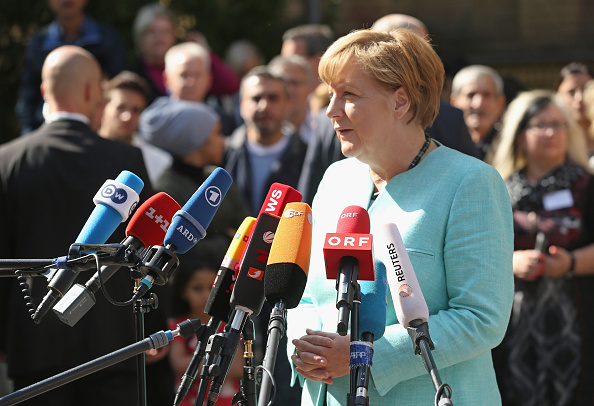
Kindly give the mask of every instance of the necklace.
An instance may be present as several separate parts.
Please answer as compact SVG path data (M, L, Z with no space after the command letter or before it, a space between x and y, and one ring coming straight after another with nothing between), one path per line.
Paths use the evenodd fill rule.
M413 160L408 168L409 170L415 167L419 162L427 150L431 143L432 139L425 132L425 136L426 140L416 157Z

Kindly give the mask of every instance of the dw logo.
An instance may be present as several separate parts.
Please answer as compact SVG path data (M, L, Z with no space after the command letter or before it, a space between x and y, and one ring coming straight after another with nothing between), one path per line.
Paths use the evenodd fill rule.
M206 200L208 204L214 207L215 207L219 206L222 200L222 195L221 191L218 187L214 186L211 186L206 189L205 194Z
M127 199L127 193L124 189L118 188L115 185L111 184L104 187L101 191L101 195L102 197L111 199L114 203L119 204L124 203Z

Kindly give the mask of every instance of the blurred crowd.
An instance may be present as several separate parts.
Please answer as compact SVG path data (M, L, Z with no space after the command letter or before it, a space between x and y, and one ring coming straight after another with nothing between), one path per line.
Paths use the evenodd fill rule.
M273 182L289 185L302 192L304 202L311 203L326 168L343 157L332 123L324 111L329 102L328 89L318 76L318 60L336 38L330 27L316 23L294 27L284 33L278 55L267 62L255 44L241 38L231 44L224 55L216 55L201 32L190 32L183 40L176 37L176 15L157 2L138 9L132 29L138 58L127 67L124 47L118 32L84 13L85 1L48 0L56 19L34 35L28 44L16 110L23 136L0 147L0 209L16 218L11 209L35 197L23 184L29 172L41 191L69 187L64 178L76 183L89 204L72 207L67 196L59 201L74 218L84 219L92 209L92 197L100 185L86 180L112 177L127 166L124 157L115 165L96 165L93 157L134 154L134 162L145 162L138 175L145 181L145 193L165 191L182 206L216 167L224 167L234 180L203 241L180 259L182 267L162 291L162 309L147 315L147 327L166 328L171 322L190 317L209 322L203 310L217 270L237 229L246 216L256 216ZM502 343L492 353L503 405L582 405L593 403L594 352L588 347L594 340L594 320L591 309L594 268L594 109L594 75L586 64L568 60L555 82L547 89L526 89L516 78L502 77L492 66L471 65L447 72L439 113L427 132L437 142L495 166L508 188L514 216L514 258L515 296L508 330ZM39 362L46 351L67 355L73 347L94 345L96 338L91 330L81 333L79 342L69 341L70 328L44 321L36 327L30 319L17 282L6 277L0 284L0 355L7 364L9 380L0 380L0 393L26 386L93 358L76 352L67 363ZM196 342L189 339L147 358L148 405L172 404L175 389L193 354ZM19 235L25 227L13 218L0 227L1 258L56 257L64 252L48 252ZM66 249L76 235L57 232L64 219L47 210L29 213L33 229ZM276 405L300 405L300 387L289 388L290 366L281 354L276 367ZM431 35L422 22L412 16L393 14L377 19L370 30L408 28L431 43ZM256 319L256 359L261 362L266 343L269 308ZM230 404L243 370L235 364L218 403ZM135 392L134 378L124 386L120 375L114 375L121 383L107 391ZM39 341L53 329L60 329L61 344ZM24 404L52 404L52 392ZM127 404L99 393L97 404ZM62 144L43 143L40 137L67 137ZM104 329L111 329L108 315L96 319ZM101 346L103 353L117 349L120 342ZM114 381L107 378L93 382L108 387ZM77 393L68 385L63 388L83 397L84 386ZM61 405L81 403L65 397ZM57 127L65 121L77 123L66 128ZM84 158L78 163L71 160L74 153ZM43 284L38 283L35 292L44 292ZM190 396L183 405L195 404ZM127 331L128 344L134 336Z

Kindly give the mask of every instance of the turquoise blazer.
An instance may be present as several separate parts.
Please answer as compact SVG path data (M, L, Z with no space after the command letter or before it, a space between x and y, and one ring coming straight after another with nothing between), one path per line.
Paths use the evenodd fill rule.
M288 356L295 352L291 340L305 335L306 328L336 333L337 318L335 281L326 279L322 247L326 233L335 233L340 213L345 207L355 204L369 209L372 235L376 227L389 222L395 223L399 229L429 309L429 333L435 345L432 355L443 382L450 385L453 391L452 402L455 406L500 405L501 401L495 377L490 350L502 341L510 315L513 293L513 273L512 269L513 237L512 211L507 191L499 174L489 165L442 145L431 153L416 167L394 177L370 206L370 199L374 186L369 174L368 166L355 159L348 159L334 163L325 173L312 205L314 224L312 240L312 253L306 290L298 307L288 312ZM398 323L389 292L384 336L374 342L375 350L368 395L372 406L391 405L434 406L435 389L419 355L414 354L412 341L405 329ZM295 373L293 363L293 385L298 377L303 387L302 405L323 405L325 396L328 405L346 405L346 395L350 391L348 375L334 380L333 386L307 380ZM376 258L376 268L384 265Z

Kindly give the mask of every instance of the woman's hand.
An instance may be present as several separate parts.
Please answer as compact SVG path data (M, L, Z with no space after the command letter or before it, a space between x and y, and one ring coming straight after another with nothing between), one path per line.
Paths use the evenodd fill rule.
M291 357L296 367L296 371L307 379L314 381L320 381L327 384L332 384L334 379L349 374L350 352L350 336L341 336L336 333L329 333L307 329L307 335L301 337L292 341L296 348L296 354Z
M536 250L519 250L513 252L513 272L515 277L529 281L536 281L545 271L545 259L546 255Z
M546 276L552 278L558 278L564 275L568 272L571 265L571 256L569 252L565 249L561 247L555 246L549 246L549 255L544 262L546 263L545 274Z

